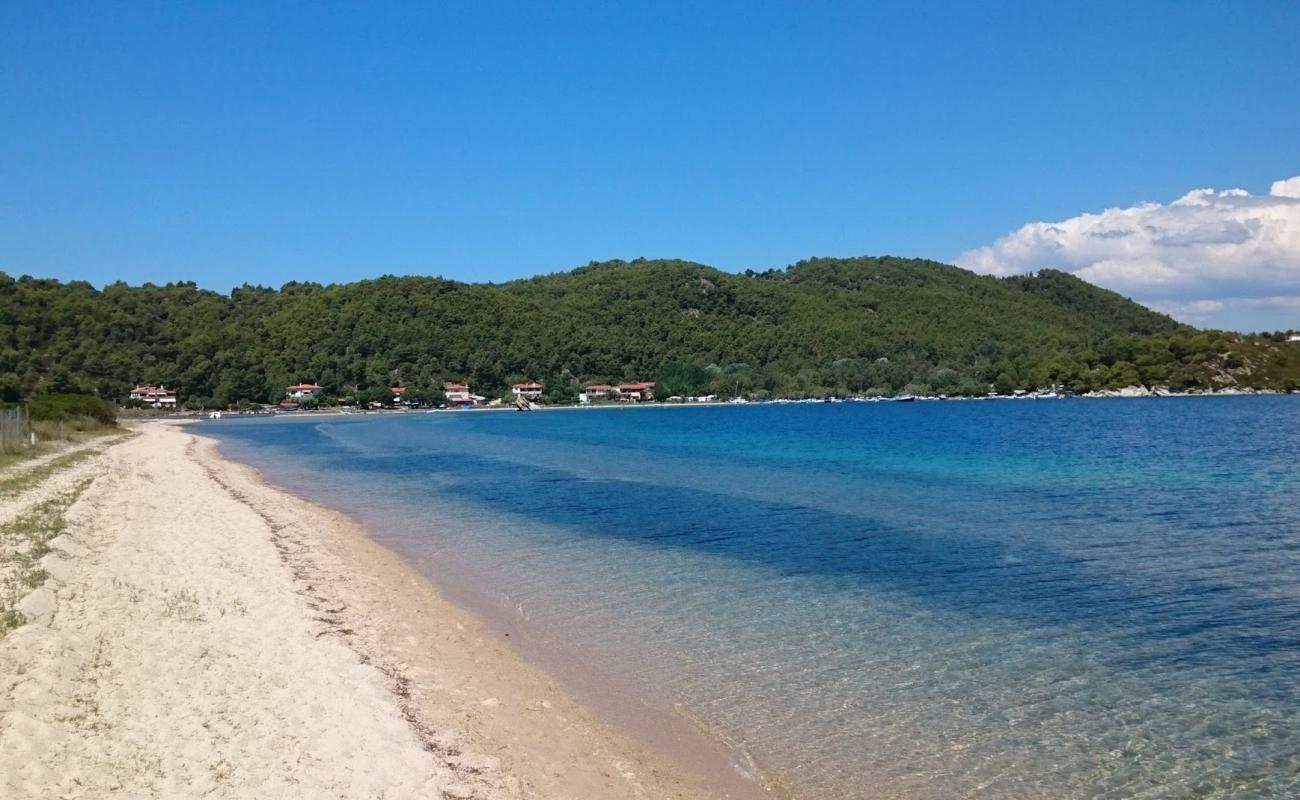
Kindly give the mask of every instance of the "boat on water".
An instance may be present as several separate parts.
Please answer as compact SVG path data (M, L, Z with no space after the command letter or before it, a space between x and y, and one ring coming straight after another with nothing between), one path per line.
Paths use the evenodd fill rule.
M914 395L910 394L902 394L893 398L894 402L913 402L917 399Z

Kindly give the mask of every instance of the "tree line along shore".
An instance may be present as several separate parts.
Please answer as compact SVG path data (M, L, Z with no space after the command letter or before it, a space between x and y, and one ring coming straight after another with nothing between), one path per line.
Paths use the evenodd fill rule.
M444 403L443 383L464 382L485 398L509 398L516 382L538 382L541 402L574 403L588 385L653 381L655 398L707 396L757 399L911 395L983 396L1055 388L1077 394L1136 388L1157 392L1288 391L1300 387L1300 344L1293 332L1250 334L1196 329L1060 271L997 279L931 261L885 257L805 260L781 270L735 274L684 261L612 261L504 284L471 284L430 277L385 277L345 284L288 283L277 289L244 285L224 294L185 283L106 286L0 274L0 381L0 399L10 402L42 394L89 394L123 404L138 383L171 386L180 408L239 408L283 402L286 386L310 381L330 403L382 404L396 386L424 405Z

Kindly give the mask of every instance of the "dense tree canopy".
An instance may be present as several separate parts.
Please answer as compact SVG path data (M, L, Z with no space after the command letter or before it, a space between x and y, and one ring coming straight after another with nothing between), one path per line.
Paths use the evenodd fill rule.
M975 394L1058 383L1080 390L1142 383L1189 390L1240 385L1283 388L1300 373L1300 348L1267 338L1198 331L1062 272L997 280L936 262L888 258L811 259L782 270L737 275L682 261L607 262L506 284L469 284L429 277L387 277L347 284L288 283L278 290L244 285L225 296L187 283L133 287L119 283L97 290L88 283L0 276L0 390L6 397L81 390L120 401L135 382L166 383L190 406L276 401L291 382L317 381L331 394L363 393L401 384L426 393L450 378L467 380L483 396L499 396L517 379L542 379L552 399L570 398L583 383L656 378L694 392L788 395L925 390Z

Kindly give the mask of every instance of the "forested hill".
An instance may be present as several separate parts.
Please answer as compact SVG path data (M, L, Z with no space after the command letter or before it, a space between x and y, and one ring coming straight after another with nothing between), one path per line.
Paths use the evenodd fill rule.
M8 398L47 391L86 391L119 400L136 381L175 385L189 405L276 401L290 382L315 381L340 395L397 385L436 387L445 379L465 379L487 397L502 393L515 379L541 378L559 399L584 382L664 378L718 391L787 395L928 390L975 394L1061 382L1077 390L1143 383L1183 389L1236 385L1278 386L1293 375L1292 353L1266 338L1201 332L1059 271L1001 280L930 261L891 258L811 259L782 270L737 275L682 261L607 262L506 284L468 284L431 277L388 277L340 285L290 283L278 289L244 286L225 296L190 284L93 287L86 283L0 276L0 388Z

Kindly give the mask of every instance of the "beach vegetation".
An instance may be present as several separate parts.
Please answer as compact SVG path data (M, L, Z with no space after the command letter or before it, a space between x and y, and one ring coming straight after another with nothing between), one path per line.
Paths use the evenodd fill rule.
M66 529L65 513L92 481L94 477L86 477L70 487L36 504L0 526L0 636L24 621L16 606L26 593L42 585L48 577L41 565L41 559L50 552L49 542ZM42 479L49 476L47 472L42 475Z
M79 430L116 426L117 409L114 404L94 395L57 393L36 395L27 402L33 422L63 423Z
M162 612L164 616L174 617L182 621L196 622L203 621L204 617L201 610L202 605L197 593L190 589L178 589L166 592L162 599Z
M0 499L14 496L41 483L52 475L96 455L97 451L93 449L79 449L53 458L45 463L12 474L0 475Z
M122 432L116 423L117 409L115 405L97 397L86 395L43 395L32 398L26 405L26 425L18 424L0 447L0 467L56 451L72 443L86 442L102 436ZM65 459L78 457L77 452L59 458L44 467L22 473L22 475L41 475L46 473L46 468L63 464ZM0 495L4 494L10 481L19 480L21 476L0 479ZM18 416L8 415L5 424L22 423L21 408ZM17 408L19 404L0 404L0 409Z

